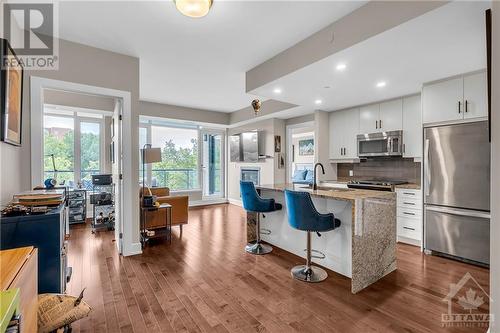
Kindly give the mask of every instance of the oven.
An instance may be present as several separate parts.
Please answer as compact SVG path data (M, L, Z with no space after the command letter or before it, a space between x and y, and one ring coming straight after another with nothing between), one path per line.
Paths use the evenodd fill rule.
M357 136L357 141L358 157L362 158L394 156L402 156L403 138L403 132L401 131L394 131L365 134L361 134Z

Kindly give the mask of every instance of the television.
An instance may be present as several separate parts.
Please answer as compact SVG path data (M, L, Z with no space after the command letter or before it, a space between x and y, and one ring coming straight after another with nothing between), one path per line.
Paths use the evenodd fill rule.
M261 146L263 142L261 139L262 133L258 131L249 131L229 136L230 156L230 162L244 162L253 163L258 162L260 157L263 150Z

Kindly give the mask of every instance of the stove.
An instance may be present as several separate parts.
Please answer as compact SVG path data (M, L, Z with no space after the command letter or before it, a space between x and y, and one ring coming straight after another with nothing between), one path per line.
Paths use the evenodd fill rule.
M352 180L347 183L348 188L353 188L370 190L387 191L395 191L395 186L408 183L406 181L394 180L378 180Z

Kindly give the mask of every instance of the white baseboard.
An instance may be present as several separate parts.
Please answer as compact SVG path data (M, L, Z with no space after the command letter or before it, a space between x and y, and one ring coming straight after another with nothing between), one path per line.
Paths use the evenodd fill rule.
M228 202L231 204L236 205L242 207L243 207L242 201L241 200L228 198Z
M399 242L411 245L420 247L421 246L421 242L422 241L400 236L397 236L397 242Z
M122 256L131 256L135 255L142 254L142 247L140 242L136 243L133 243L128 247L124 245Z

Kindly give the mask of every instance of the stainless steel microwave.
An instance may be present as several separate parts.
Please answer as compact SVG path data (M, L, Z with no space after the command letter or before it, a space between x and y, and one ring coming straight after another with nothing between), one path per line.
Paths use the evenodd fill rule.
M361 134L357 136L357 141L358 157L362 158L373 157L396 156L402 156L403 142L402 144L403 137L403 133L400 129L399 131L394 131L365 134Z

